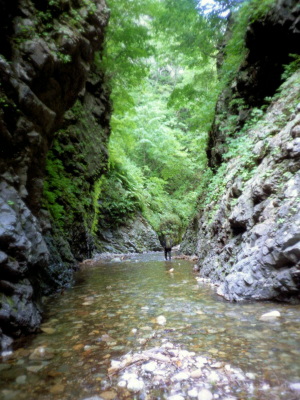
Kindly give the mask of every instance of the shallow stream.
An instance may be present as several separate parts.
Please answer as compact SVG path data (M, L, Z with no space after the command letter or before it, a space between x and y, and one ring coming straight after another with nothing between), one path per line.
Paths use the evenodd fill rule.
M107 400L113 385L106 376L112 360L116 360L125 354L158 346L164 341L171 342L197 354L233 365L254 376L256 384L265 391L263 398L271 400L278 399L292 400L300 398L300 391L292 395L285 392L284 388L300 382L300 306L287 305L268 302L235 304L223 301L208 284L197 284L190 262L182 260L163 261L161 253L133 256L128 260L108 263L86 268L77 273L75 287L49 299L41 334L32 336L20 342L13 353L2 359L0 366L0 398L4 400L24 399L39 400L81 400L106 393ZM260 321L259 316L273 310L278 310L281 314L280 318L270 321ZM162 325L157 323L157 316L164 316L167 322Z

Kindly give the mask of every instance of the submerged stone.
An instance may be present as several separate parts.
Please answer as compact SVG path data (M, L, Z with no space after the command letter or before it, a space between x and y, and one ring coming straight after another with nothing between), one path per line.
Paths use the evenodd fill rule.
M279 311L275 310L264 314L260 316L259 320L264 321L266 321L276 319L280 317L281 315Z

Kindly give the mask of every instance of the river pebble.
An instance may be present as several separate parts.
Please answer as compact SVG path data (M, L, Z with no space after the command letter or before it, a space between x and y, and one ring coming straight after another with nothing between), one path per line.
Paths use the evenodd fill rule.
M19 384L25 384L26 380L27 380L27 376L25 375L21 375L16 378L16 383Z
M132 354L128 354L120 358L120 360L112 360L110 368L108 370L109 377L113 385L116 378L119 390L128 390L134 393L150 393L154 390L159 390L164 393L164 397L168 399L188 399L209 400L221 398L232 394L227 392L230 382L234 382L234 387L238 381L238 386L242 387L246 393L252 382L240 369L233 368L229 365L214 359L209 359L198 354L186 350L167 342L158 347L149 349ZM213 395L210 389L214 390L214 397Z
M211 400L213 399L213 395L210 391L206 389L202 389L199 393L198 396L198 400Z
M127 386L128 390L134 392L139 392L144 389L144 385L145 386L143 381L139 379L133 378L132 378L128 381Z
M164 325L166 322L166 318L162 315L161 315L157 317L156 320L157 324L162 325Z
M273 320L279 318L281 315L279 311L275 310L264 314L260 316L259 320L264 321Z
M300 392L300 382L298 383L294 383L290 384L290 388L291 390Z
M147 363L142 366L142 369L146 372L154 372L157 368L157 363L152 361L148 363Z

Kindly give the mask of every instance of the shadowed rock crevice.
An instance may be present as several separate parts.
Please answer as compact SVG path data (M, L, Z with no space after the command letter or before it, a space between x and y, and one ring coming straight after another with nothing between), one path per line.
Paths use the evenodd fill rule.
M300 30L300 12L298 0L278 0L266 16L250 24L247 29L245 37L245 43L247 50L246 56L234 80L223 90L216 107L216 118L209 136L208 148L207 152L210 166L215 169L223 162L223 154L227 152L226 135L222 128L226 124L221 115L237 115L237 127L241 128L250 116L252 108L259 107L265 104L265 98L273 96L282 82L282 74L286 65L293 61L292 54L299 54ZM239 110L235 99L242 99L245 105L244 109Z

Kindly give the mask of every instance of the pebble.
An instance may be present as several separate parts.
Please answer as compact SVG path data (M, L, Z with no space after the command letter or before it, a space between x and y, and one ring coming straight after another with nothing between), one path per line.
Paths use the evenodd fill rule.
M208 390L207 389L203 389L199 392L198 396L198 400L212 400L213 398L213 397L212 393Z
M57 331L53 328L49 327L42 327L42 331L47 334L52 334L56 332Z
M39 347L38 347L30 354L29 359L32 360L38 360L42 359L49 360L53 358L54 356L55 355L46 348L42 346L41 346Z
M200 369L199 369L192 371L190 374L191 378L196 378L196 379L201 377L202 375L202 370Z
M27 376L25 375L21 375L16 378L16 383L19 384L25 384L27 379Z
M289 386L291 390L296 391L300 391L300 382L298 383L291 383Z
M65 388L65 386L61 384L55 384L57 385L53 385L49 390L50 393L54 394L58 394L63 392Z
M27 370L27 371L35 373L39 372L44 366L42 365L38 365L40 366L30 366L26 368Z
M269 312L264 314L260 316L259 320L264 321L266 321L278 318L281 316L280 312L276 310Z
M190 374L185 372L179 372L179 373L173 376L172 380L175 381L180 382L184 380L188 380L190 376Z
M139 392L144 389L144 385L145 386L143 381L135 378L131 378L128 382L127 384L127 388L128 390L136 393L137 392Z
M174 395L170 396L166 399L169 400L185 400L185 398L183 396L179 395Z
M111 391L106 391L101 393L101 399L107 400L111 400L115 399L116 395L116 392L109 390Z
M209 382L214 383L219 381L220 379L219 375L215 372L214 371L210 373L208 377Z
M188 396L192 398L197 398L198 396L198 390L195 388L192 389L188 391Z
M154 372L157 368L157 363L153 361L143 365L142 368L145 372Z
M156 319L157 324L162 325L164 325L166 323L166 319L162 314L160 317L159 315Z

